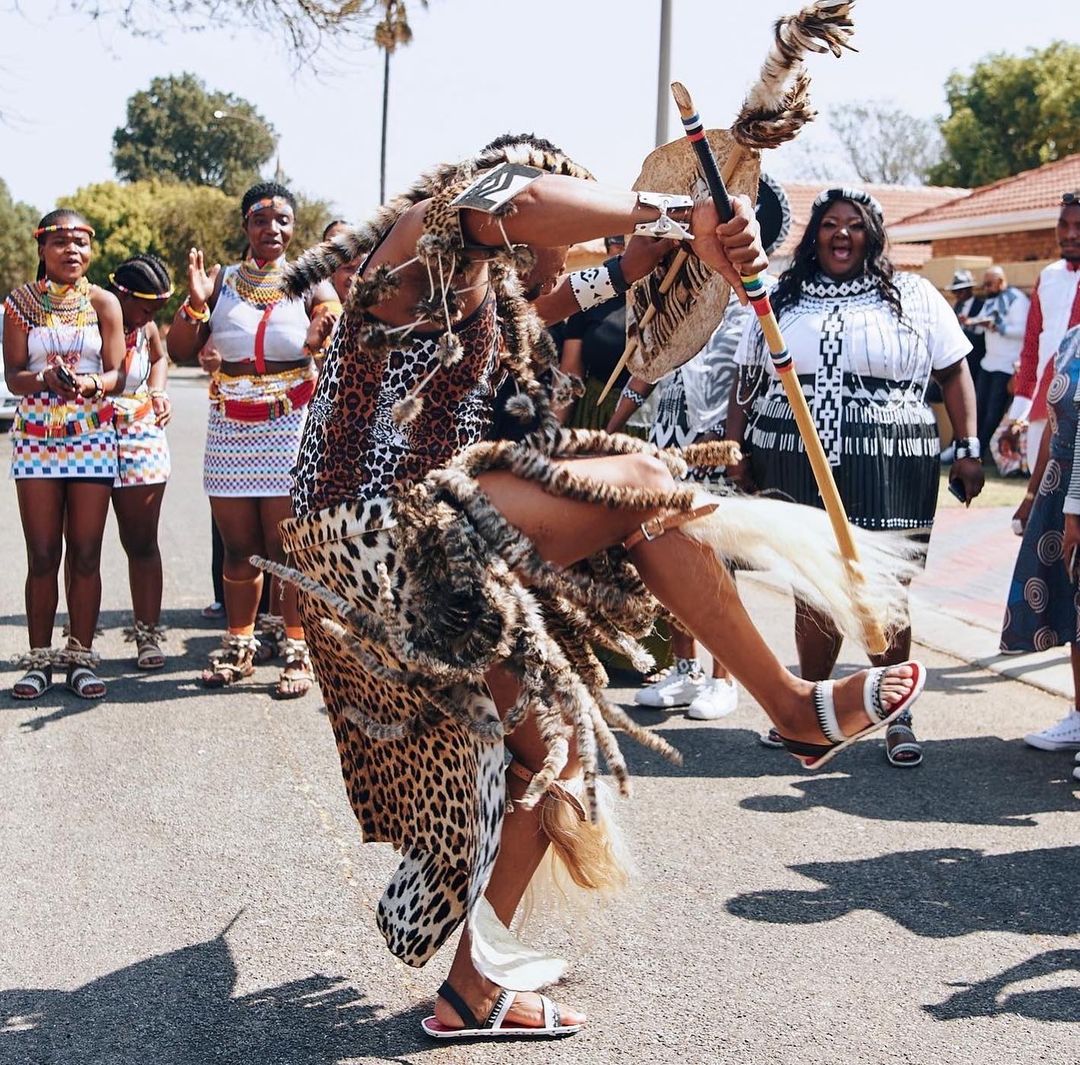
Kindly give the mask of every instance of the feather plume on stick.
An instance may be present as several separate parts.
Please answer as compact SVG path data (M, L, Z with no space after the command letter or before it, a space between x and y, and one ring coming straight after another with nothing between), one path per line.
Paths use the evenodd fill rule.
M743 146L757 149L774 148L794 138L804 124L817 116L810 104L809 90L810 78L803 62L807 52L830 52L838 58L844 49L855 51L849 41L855 29L849 14L856 0L817 0L793 15L780 18L774 26L774 42L762 67L759 81L748 95L732 128L735 139Z

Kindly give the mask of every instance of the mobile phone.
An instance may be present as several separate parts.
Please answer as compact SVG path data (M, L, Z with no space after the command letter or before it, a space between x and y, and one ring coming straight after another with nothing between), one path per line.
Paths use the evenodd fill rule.
M77 380L65 364L59 363L54 366L54 371L59 381L66 387L73 390L77 390L78 386Z
M968 501L963 482L960 478L951 478L948 483L948 490L957 500L966 505Z

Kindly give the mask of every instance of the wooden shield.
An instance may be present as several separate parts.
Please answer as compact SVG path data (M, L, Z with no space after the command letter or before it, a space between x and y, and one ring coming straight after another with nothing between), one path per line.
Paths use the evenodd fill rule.
M646 277L633 285L627 296L627 342L638 340L627 366L635 376L654 383L698 354L722 319L730 296L730 285L691 254L665 291L660 290L680 247L674 243L670 254ZM695 154L689 142L684 138L657 148L646 158L633 190L690 194L697 200L708 198L708 190L698 170ZM719 163L730 194L746 195L756 202L760 170L759 152L736 145L728 130L708 130L706 136ZM656 307L656 314L643 328L639 327L651 305Z

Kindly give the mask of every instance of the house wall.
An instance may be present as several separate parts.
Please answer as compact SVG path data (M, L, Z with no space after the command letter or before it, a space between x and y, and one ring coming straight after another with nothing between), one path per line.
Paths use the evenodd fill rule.
M964 256L986 256L998 263L1057 259L1059 252L1054 228L1037 230L939 239L932 242L934 259Z

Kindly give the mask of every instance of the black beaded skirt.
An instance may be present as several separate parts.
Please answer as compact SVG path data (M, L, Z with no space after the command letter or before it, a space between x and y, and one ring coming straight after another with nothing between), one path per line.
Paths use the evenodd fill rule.
M882 380L845 375L839 447L840 462L831 468L851 524L869 530L928 531L934 520L939 482L940 444L934 413L917 393ZM747 438L751 470L758 488L803 504L824 508L792 411L779 382L772 381L766 394L754 401ZM808 401L813 410L813 376L799 377Z

